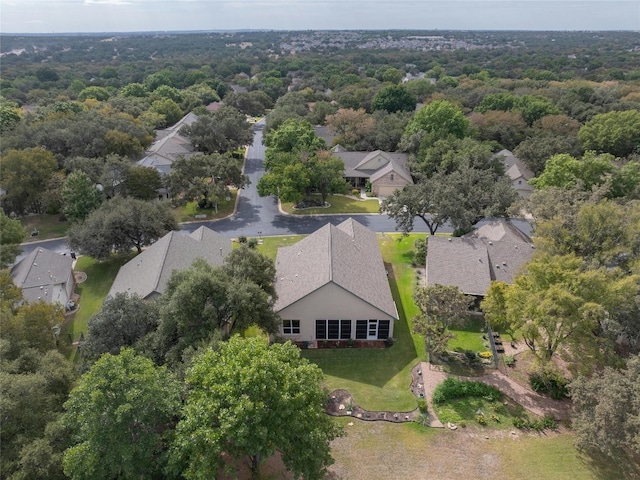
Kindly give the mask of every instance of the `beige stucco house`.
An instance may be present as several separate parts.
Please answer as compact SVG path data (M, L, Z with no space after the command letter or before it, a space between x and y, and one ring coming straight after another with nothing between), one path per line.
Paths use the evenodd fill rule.
M394 323L398 318L396 306L392 297L385 268L379 248L376 234L352 218L336 226L328 224L294 245L278 249L276 264L276 289L278 297L274 310L282 317L281 333L283 337L299 343L305 342L312 348L324 341L383 341L393 336Z
M343 160L345 167L344 178L355 188L361 188L365 186L367 179L371 184L371 191L374 196L383 197L391 195L394 191L414 183L407 167L408 155L404 153L392 153L379 150L371 152L349 152L337 146L331 150L333 155Z

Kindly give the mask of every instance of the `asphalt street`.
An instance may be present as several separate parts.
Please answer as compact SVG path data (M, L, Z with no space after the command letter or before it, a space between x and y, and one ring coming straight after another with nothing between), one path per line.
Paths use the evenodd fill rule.
M301 234L309 234L328 223L338 224L351 217L375 232L395 232L395 221L384 214L291 216L279 211L277 197L260 197L256 188L258 181L264 172L265 147L262 143L262 124L258 124L255 129L253 145L249 147L245 164L245 172L251 183L239 192L236 212L233 216L215 221L192 222L180 225L184 233L190 233L202 225L233 238L243 235L247 237ZM37 247L42 247L61 253L69 253L69 248L65 238L24 243L23 252L18 259L27 254ZM531 227L527 221L514 219L513 223L529 235ZM414 232L429 232L422 219L417 218L414 224ZM438 230L445 233L452 231L451 226L445 225Z

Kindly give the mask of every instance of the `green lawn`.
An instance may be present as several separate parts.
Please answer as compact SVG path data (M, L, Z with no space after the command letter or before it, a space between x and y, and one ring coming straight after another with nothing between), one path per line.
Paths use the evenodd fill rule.
M325 386L330 390L341 388L349 390L357 404L368 410L386 410L409 411L417 407L416 397L409 390L411 369L418 362L425 359L424 342L418 337L413 337L410 332L407 317L414 315L417 311L411 297L416 280L414 271L411 267L413 242L418 235L405 236L391 234L378 236L385 263L393 263L394 275L389 277L392 293L398 309L400 319L394 326L395 343L392 347L383 349L336 349L304 350L302 355L320 366L326 377Z
M461 424L481 426L476 420L478 410L483 412L487 428L514 429L512 421L514 417L525 418L529 416L526 410L518 404L505 397L493 402L480 397L469 397L460 399L450 400L442 404L434 405L435 412L439 420L444 423L450 422L457 424Z
M337 473L334 478L347 478L351 480L367 480L373 478L429 478L438 479L471 478L530 479L543 480L618 480L638 478L639 470L630 461L615 463L610 460L593 458L577 451L573 444L573 436L568 434L549 433L542 435L517 432L516 436L506 435L502 432L485 436L482 429L471 427L454 431L426 428L414 423L393 424L388 422L372 422L354 421L350 418L339 418L336 422L344 426L345 435L332 443L332 454L336 463L329 470Z
M74 341L79 339L81 332L86 336L87 330L87 320L100 309L103 301L107 294L120 267L132 257L116 257L104 262L98 262L90 257L83 256L78 258L75 271L85 272L88 280L76 286L76 291L80 296L78 309L72 318L64 324L61 333L61 337L66 339L70 333Z
M477 352L487 351L491 349L483 345L486 341L482 339L483 334L486 335L486 330L482 319L475 317L469 317L464 325L459 327L456 329L451 329L451 333L455 334L455 338L451 339L448 344L448 349L455 351L460 351L469 350Z
M268 257L275 260L278 248L293 245L305 237L304 235L290 235L288 236L266 237L261 238L257 248L259 252Z
M232 190L230 193L230 199L221 201L218 206L218 211L216 212L214 208L203 209L197 208L197 201L190 202L176 210L176 217L178 222L187 222L201 220L210 220L223 218L232 214L234 210L237 194L237 190ZM195 215L206 215L206 218L196 218Z
M331 195L326 199L330 206L325 208L312 208L299 210L295 210L292 203L282 203L281 206L284 211L290 214L299 215L326 214L370 213L379 213L379 203L377 199L367 199L365 200L351 196Z
M20 222L27 231L26 235L23 241L47 240L48 239L64 237L70 224L66 221L60 221L60 215L58 214L51 215L45 214L40 215L32 215L23 217L19 219ZM31 233L35 229L40 232L37 236L31 237Z

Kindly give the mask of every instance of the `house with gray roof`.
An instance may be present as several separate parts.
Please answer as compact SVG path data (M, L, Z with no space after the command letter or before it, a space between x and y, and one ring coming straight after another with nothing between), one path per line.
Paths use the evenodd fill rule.
M170 232L121 267L109 291L110 296L120 293L135 294L144 299L155 299L164 293L168 281L174 270L181 270L189 268L196 259L201 258L213 266L222 266L225 258L231 251L231 239L203 226L190 234L174 231Z
M407 166L408 158L407 153L391 153L378 150L371 152L349 152L337 145L332 150L333 155L343 160L345 167L344 178L355 188L363 188L368 180L371 184L371 191L374 196L383 197L391 195L396 190L401 189L406 185L410 185L414 183Z
M282 319L281 336L296 342L306 342L312 347L323 341L383 341L393 336L394 323L399 317L391 292L386 271L379 248L376 234L353 219L349 219L336 226L329 223L292 246L279 248L276 260L276 289L278 298L274 308Z
M448 286L456 286L465 294L480 297L484 296L493 281L501 281L511 284L524 265L531 259L534 251L532 240L508 221L498 220L486 224L474 231L459 238L435 236L429 236L427 242L426 279L427 286L438 284Z
M526 166L522 160L518 158L510 151L506 149L503 149L495 154L495 157L501 158L505 168L506 175L510 178L512 186L521 198L527 198L531 195L533 188L528 182L535 175Z
M75 284L72 265L74 260L70 257L40 247L33 250L25 257L12 267L10 273L16 286L22 289L23 297L29 302L36 302L40 301L51 304L59 304L67 308L70 304Z
M174 125L170 127L156 132L156 138L154 142L146 152L146 156L137 162L137 165L154 168L163 176L171 173L172 163L180 157L189 157L196 153L190 139L180 133L181 128L186 125L192 125L197 119L197 114L189 113ZM159 193L160 199L169 197L166 189L160 189Z

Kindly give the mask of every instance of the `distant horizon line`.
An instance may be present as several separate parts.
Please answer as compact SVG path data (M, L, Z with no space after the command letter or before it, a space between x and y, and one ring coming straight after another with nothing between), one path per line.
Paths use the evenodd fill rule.
M611 33L615 32L622 33L640 33L638 29L461 29L452 28L444 29L386 28L373 29L344 28L336 29L328 28L306 29L277 29L243 28L241 29L208 29L186 30L139 30L133 31L57 32L0 32L0 36L83 36L106 35L133 35L156 34L184 34L207 33L256 33L295 32L385 32L468 32L521 32L531 33L536 32L543 33L547 32L554 33L596 33L600 32Z

